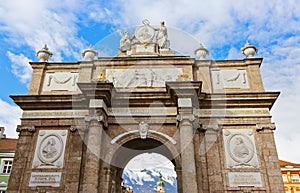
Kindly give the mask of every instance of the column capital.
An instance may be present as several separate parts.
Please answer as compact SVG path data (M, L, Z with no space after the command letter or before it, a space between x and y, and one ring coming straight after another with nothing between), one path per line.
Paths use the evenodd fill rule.
M16 129L17 132L26 131L34 133L36 130L35 126L26 126L18 125Z
M103 114L101 115L89 115L85 116L85 123L86 121L89 125L92 121L95 121L99 123L101 123L106 127L108 126L107 119L107 117Z
M196 117L195 119L195 115L191 114L183 115L179 114L181 115L177 115L177 121L179 122L183 122L181 121L187 120L191 122L195 121Z
M186 115L177 115L177 126L178 124L181 125L185 123L183 122L189 122L187 123L192 124L193 128L198 129L202 126L201 125L199 122L198 117L193 114L188 114Z
M77 131L82 132L84 132L85 131L87 127L86 126L78 125L73 125L68 129L73 133Z
M209 130L218 132L220 129L219 124L215 123L211 123L209 124L202 124L201 130L202 129L204 131L208 131Z
M276 128L275 123L257 123L256 126L256 131L258 132L266 130L275 130Z

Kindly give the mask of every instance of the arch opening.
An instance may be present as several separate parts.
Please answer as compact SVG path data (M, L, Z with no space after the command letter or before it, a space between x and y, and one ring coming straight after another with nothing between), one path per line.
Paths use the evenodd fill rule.
M130 187L134 189L134 192L155 192L156 183L159 176L159 172L163 173L162 174L162 179L166 184L167 192L179 192L177 184L181 184L177 180L181 180L176 177L181 176L179 163L179 158L174 156L170 150L167 145L155 139L148 138L144 139L136 138L126 142L116 150L110 164L115 172L115 176L114 179L117 185L121 185L115 189L122 189L121 184L122 184L126 187Z
M131 189L135 192L149 192L153 193L159 189L164 191L167 193L177 193L177 176L174 165L169 159L162 155L157 153L145 153L138 155L131 159L125 167L122 174L123 184L123 189ZM161 181L159 180L161 175Z
M144 139L136 138L138 139L133 139L125 143L121 146L118 149L114 155L112 160L111 165L116 166L120 168L124 168L131 159L136 156L143 153L157 153L163 155L171 161L176 167L176 164L173 156L171 152L166 145L159 141L151 138Z

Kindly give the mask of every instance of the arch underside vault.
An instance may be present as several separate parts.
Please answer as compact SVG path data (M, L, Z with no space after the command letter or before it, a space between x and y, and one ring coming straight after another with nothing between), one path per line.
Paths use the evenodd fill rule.
M175 162L174 157L168 148L163 143L153 139L148 138L146 139L142 139L136 138L138 139L134 139L127 142L121 146L119 148L115 153L112 160L111 165L121 167L119 168L124 168L129 161L134 157L141 154L146 153L157 153L163 155L169 159L176 166Z

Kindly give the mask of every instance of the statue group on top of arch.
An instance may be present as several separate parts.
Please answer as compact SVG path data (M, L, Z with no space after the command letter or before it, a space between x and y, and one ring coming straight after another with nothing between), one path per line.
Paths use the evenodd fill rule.
M119 29L118 31L122 38L121 37L120 43L120 47L119 49L121 53L126 53L131 50L133 45L136 44L143 44L147 47L147 44L153 43L157 44L159 52L160 51L164 49L169 51L170 41L168 40L168 36L167 29L164 22L159 23L161 24L159 28L155 28L151 26L149 21L145 19L141 22L145 25L136 28L134 35L130 36L128 30L126 30L123 35Z

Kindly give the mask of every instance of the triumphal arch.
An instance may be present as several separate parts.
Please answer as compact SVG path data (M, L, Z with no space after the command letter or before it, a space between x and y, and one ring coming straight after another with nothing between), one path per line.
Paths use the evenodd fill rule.
M278 158L273 135L275 124L271 122L270 110L280 93L265 91L260 73L261 58L254 58L256 48L248 43L240 50L247 58L240 60L214 60L204 59L209 51L201 45L195 48L196 58L175 53L171 48L172 42L168 36L168 30L163 21L158 27L154 27L146 20L132 32L119 32L121 37L118 54L114 57L96 57L98 54L92 46L82 53L84 60L76 62L47 62L52 54L46 46L36 53L40 62L29 62L33 69L31 84L27 95L10 97L23 109L22 121L17 130L20 134L12 172L9 183L8 192L40 192L121 193L121 175L126 164L134 157L145 152L154 152L164 155L174 164L177 175L178 193L260 192L273 193L284 192Z

